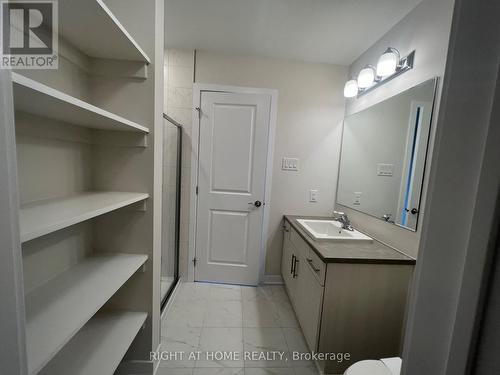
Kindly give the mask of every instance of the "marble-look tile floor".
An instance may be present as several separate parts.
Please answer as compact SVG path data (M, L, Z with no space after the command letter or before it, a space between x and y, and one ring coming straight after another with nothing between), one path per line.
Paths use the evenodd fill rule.
M163 317L161 331L162 340L160 351L173 354L171 360L161 360L157 375L312 375L317 373L314 363L307 361L292 361L292 352L309 352L286 292L282 286L269 286L249 287L215 284L193 283L182 283L172 306ZM281 359L279 355L272 359L265 360L244 358L244 352L260 353L277 352L286 353ZM219 352L239 352L242 358L224 359L207 357L207 353ZM189 353L200 353L199 359L193 357L188 359ZM175 353L184 353L182 359L179 354L174 358Z

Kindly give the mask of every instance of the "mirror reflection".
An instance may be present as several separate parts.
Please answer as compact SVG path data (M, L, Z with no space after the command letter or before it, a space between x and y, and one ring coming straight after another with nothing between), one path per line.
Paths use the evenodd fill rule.
M342 148L337 195L337 203L411 230L416 230L417 226L433 106L436 83L436 79L432 79L373 106L345 118L342 142Z

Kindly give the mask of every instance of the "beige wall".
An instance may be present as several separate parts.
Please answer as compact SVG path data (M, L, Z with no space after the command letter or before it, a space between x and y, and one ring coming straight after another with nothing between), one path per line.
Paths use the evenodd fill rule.
M388 46L394 47L400 50L401 54L405 55L413 50L416 50L414 69L408 72L359 99L349 100L346 105L346 114L352 114L436 76L442 78L444 73L454 0L435 1L431 0L424 0L384 36L353 63L350 68L350 74L355 76L364 65L369 63L376 64L378 58ZM360 228L380 240L403 251L413 257L417 256L420 237L421 225L414 232L392 225L373 217L348 208L344 206L339 206L340 209L348 213L354 226ZM434 116L431 133L430 150L432 150L437 116ZM424 182L423 201L425 201L426 188L428 181L428 173ZM425 214L425 207L421 207L420 214L420 224ZM439 103L441 87L435 102Z
M344 115L343 85L347 77L347 67L324 64L317 64L276 59L231 55L197 50L196 61L196 82L274 89L279 90L277 124L273 168L272 193L269 201L271 205L270 220L267 242L266 275L280 275L282 236L280 223L284 214L319 215L331 215L335 200L335 189L337 177L341 128L341 122ZM286 156L300 158L300 172L281 171L281 159ZM319 189L319 199L317 203L309 203L308 189Z

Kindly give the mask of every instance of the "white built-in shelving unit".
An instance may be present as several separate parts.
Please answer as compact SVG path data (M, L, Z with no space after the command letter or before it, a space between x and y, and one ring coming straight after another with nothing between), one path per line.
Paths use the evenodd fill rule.
M27 344L28 362L29 373L38 373L57 353L92 317L114 294L147 260L147 256L143 255L117 254L109 254L90 257L67 270L26 295Z
M25 242L50 233L93 218L121 208L127 206L146 200L150 195L142 193L114 192L86 192L67 197L37 201L22 205L20 211L20 223L21 241Z
M104 130L130 131L134 132L149 133L148 128L129 120L64 93L17 73L12 73L15 110L70 124L84 127Z
M152 136L155 92L146 70L153 62L145 52L151 45L143 50L132 34L144 42L155 38L150 24L155 18L155 0L145 3L95 0L66 0L58 2L59 38L59 69L43 71L20 70L12 73L13 108L16 125L17 169L19 192L19 237L22 247L24 287L24 325L26 348L25 363L29 375L112 375L124 359L137 359L147 361L153 345L152 315L153 307L153 214L148 202L153 191L153 152L145 140ZM116 11L135 31L128 31L112 10Z
M123 357L147 318L147 313L135 312L112 311L105 313L99 313L88 322L84 327L57 355L40 373L44 375L79 375L112 374Z
M59 12L65 16L60 18L59 32L62 37L89 57L97 58L132 61L138 61L147 63L151 63L151 60L102 0L85 1L79 0L65 0L60 2L59 7Z

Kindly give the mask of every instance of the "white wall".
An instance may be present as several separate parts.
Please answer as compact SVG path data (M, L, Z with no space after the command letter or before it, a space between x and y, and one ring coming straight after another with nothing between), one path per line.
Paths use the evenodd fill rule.
M343 85L347 77L347 68L328 64L316 64L285 60L233 55L203 51L197 51L196 60L196 82L274 89L279 90L277 125L273 169L270 222L267 244L266 275L280 275L280 269L282 242L281 221L284 214L317 215L331 215L335 200L335 188L337 180L341 127L341 123L344 113ZM281 170L281 160L284 156L300 158L300 172L286 172ZM308 189L319 189L319 199L317 203L308 203Z
M454 0L424 0L383 37L356 60L349 69L351 75L356 75L365 64L376 64L378 58L388 46L394 47L400 50L401 54L405 55L413 50L416 50L414 69L406 73L381 87L358 99L352 99L347 102L346 109L346 115L354 113L359 111L436 76L442 77L444 73ZM421 229L421 225L415 233L389 224L365 214L341 206L338 208L349 214L353 224L369 233L376 238L405 252L409 255L415 257L417 256ZM436 115L433 120L430 148L432 151L436 120ZM420 214L420 223L425 215L425 207L422 207ZM425 178L423 192L425 201L426 188L428 177ZM439 103L441 90L439 86L436 103Z

